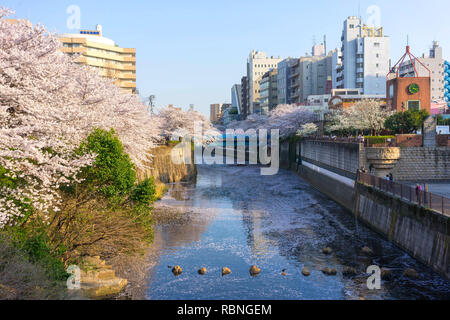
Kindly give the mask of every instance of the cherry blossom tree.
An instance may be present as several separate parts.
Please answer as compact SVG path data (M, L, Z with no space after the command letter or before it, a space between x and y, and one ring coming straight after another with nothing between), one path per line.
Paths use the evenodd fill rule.
M146 106L134 95L126 93L91 68L75 63L77 56L68 56L59 51L61 44L53 34L48 33L44 27L21 20L13 22L8 21L4 18L13 13L4 7L0 11L0 177L9 181L0 188L0 227L12 222L24 216L24 207L28 205L44 215L51 211L57 211L61 201L58 190L61 185L76 180L80 169L91 164L96 155L77 155L75 151L83 140L96 128L107 130L114 129L124 145L125 150L138 168L144 166L153 148L163 141L163 133L172 133L181 128L191 131L195 120L207 121L196 113L185 113L172 110L154 116L148 115Z
M312 123L309 123L302 125L300 130L297 131L297 136L304 137L310 136L314 134L318 131L318 127L316 124Z
M280 129L280 137L284 138L296 134L302 125L316 121L316 115L305 107L293 105L280 105L265 116L257 114L251 115L244 121L235 121L229 124L229 129L241 129L245 131L249 129L254 129L256 130L265 129L269 131L273 129Z
M341 110L337 110L332 113L332 123L329 128L330 131L348 130L359 130L361 131L370 130L372 134L376 134L380 130L384 129L384 124L387 118L391 116L394 112L385 108L380 102L373 100L362 100L353 105L352 107Z
M201 128L197 128L197 130L202 129L202 135L196 138L203 140L204 135L210 138L204 142L213 141L215 137L220 136L220 132L215 128L212 125L202 114L196 111L190 110L186 112L177 108L161 108L156 116L160 119L160 121L163 125L162 134L167 137L171 137L175 138L180 137L194 137L196 134L195 124L201 124Z

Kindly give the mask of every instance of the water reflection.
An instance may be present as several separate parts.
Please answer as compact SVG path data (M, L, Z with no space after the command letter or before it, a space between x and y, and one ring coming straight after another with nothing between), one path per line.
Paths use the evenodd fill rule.
M182 210L189 217L180 221L159 225L156 231L156 238L162 240L159 264L152 269L147 295L148 299L419 299L450 299L450 283L368 229L357 223L351 214L290 172L282 171L276 176L261 176L258 167L206 166L199 168L199 174L196 184L174 184L161 204ZM393 280L388 282L383 281L381 290L371 291L367 289L365 269L373 264L392 269L394 274ZM417 281L405 278L401 275L405 268L415 268L421 276ZM249 277L248 270L251 264L257 264L263 272L256 278ZM357 268L358 276L344 277L341 272L344 266ZM180 264L184 271L182 275L175 278L167 267ZM334 277L325 276L320 270L325 267L336 268L339 273ZM226 277L220 277L220 271L223 266L231 267L232 274ZM369 246L375 253L368 257L360 251L363 246ZM311 276L306 278L299 274L304 265L311 270ZM205 267L209 270L206 276L199 276L196 271L201 267ZM331 247L335 251L330 255L325 255L320 251L325 247ZM283 269L287 269L287 277L280 276Z

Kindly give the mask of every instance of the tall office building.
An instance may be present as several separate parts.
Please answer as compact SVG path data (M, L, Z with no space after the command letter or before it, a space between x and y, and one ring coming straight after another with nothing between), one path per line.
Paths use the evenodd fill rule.
M241 114L241 119L244 120L247 118L249 107L249 83L248 78L249 77L245 76L241 78L241 109L240 116Z
M425 66L425 67L415 61L407 60L399 68L399 77L414 77L416 73L414 69L415 66L418 75L423 76L429 76L428 68L431 76L431 100L437 101L438 100L444 100L445 96L445 61L443 58L443 54L442 47L439 46L439 42L434 41L428 55L423 54L422 58L418 58Z
M64 34L57 36L63 44L61 51L67 54L80 54L78 63L90 66L99 70L100 74L105 77L113 79L114 83L126 91L132 93L136 93L136 49L132 48L120 48L113 40L103 37L102 32L102 28L99 24L95 30L82 30L77 34Z
M341 53L335 51L333 54L334 59L333 64L339 70L334 70L333 87L350 89L359 88L365 94L386 94L386 76L389 71L390 63L390 39L383 35L383 28L379 28L363 25L361 19L353 16L345 20L341 39L342 43Z
M231 90L231 98L232 104L231 102L232 108L232 109L236 109L240 115L242 107L241 104L241 85L239 84L234 84Z
M250 54L249 59L247 65L247 75L249 83L249 105L248 114L251 114L259 110L260 110L260 81L265 73L272 69L276 69L279 62L283 61L281 58L269 57L264 52L260 52L252 50Z
M277 80L277 69L274 69L267 72L263 77L260 82L260 106L261 114L266 115L272 110L276 108L278 104Z

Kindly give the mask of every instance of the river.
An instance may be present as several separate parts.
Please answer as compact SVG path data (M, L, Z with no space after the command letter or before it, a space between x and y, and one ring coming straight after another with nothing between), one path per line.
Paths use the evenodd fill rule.
M450 282L443 278L361 224L345 209L316 190L292 172L281 170L276 176L261 176L257 166L199 166L197 181L193 183L179 183L171 185L167 194L160 203L187 212L187 218L177 222L160 223L155 229L155 239L159 248L158 262L150 269L146 299L157 300L169 299L173 300L218 299L292 300L331 299L335 300L358 299L450 299ZM368 290L366 271L369 264L390 268L393 272L392 280L382 281L380 290ZM405 268L414 268L420 275L418 279L412 279L401 276ZM344 266L354 266L359 274L352 277L343 276L341 271ZM339 273L335 276L327 276L320 271L324 267L336 268ZM261 270L259 277L250 277L249 270L251 265L257 265ZM184 271L178 278L171 273L171 267L180 265ZM362 246L369 246L375 253L369 258L361 252ZM231 268L231 274L222 277L221 272L223 266ZM312 272L308 278L300 273L305 265ZM322 253L323 247L330 247L334 250L330 256ZM207 274L202 276L196 272L201 267L207 267ZM286 276L280 275L286 269Z

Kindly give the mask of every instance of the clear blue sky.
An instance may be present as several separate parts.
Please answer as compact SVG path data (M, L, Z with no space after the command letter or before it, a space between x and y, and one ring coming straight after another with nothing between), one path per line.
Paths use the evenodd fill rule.
M266 52L270 55L285 57L297 57L311 51L314 36L319 43L325 33L327 37L329 50L339 46L343 20L350 15L358 15L358 10L365 21L369 19L366 9L372 5L379 5L381 22L386 34L391 37L391 59L396 61L402 55L408 34L413 51L417 56L428 51L433 39L439 40L444 49L444 56L450 59L450 25L448 17L450 10L450 1L446 0L338 0L279 0L275 1L261 0L149 0L109 0L69 0L0 0L0 4L15 10L17 18L27 18L34 23L40 22L50 30L60 33L69 32L66 23L69 16L66 12L67 6L74 4L81 8L81 28L92 29L97 24L103 25L104 36L115 40L121 47L137 47L137 85L143 97L155 93L157 106L172 104L185 108L191 103L205 115L209 115L209 103L230 102L231 88L234 83L239 83L246 70L246 59L252 49Z

